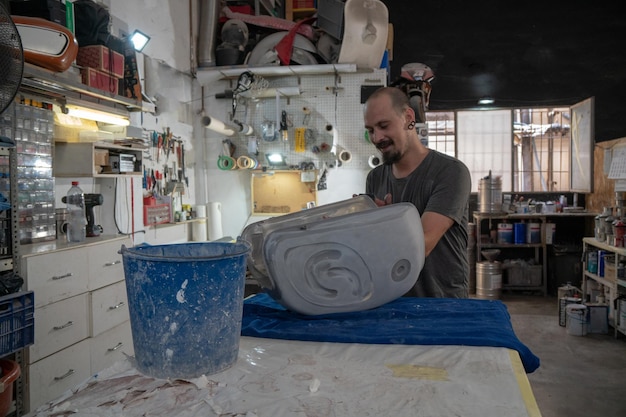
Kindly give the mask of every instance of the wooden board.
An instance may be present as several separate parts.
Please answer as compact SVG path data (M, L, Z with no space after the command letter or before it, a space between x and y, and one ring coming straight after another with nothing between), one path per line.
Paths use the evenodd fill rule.
M280 171L254 172L251 179L252 210L252 214L274 215L278 215L301 211L307 208L307 203L317 205L316 185L317 177L317 170L314 176L315 180L311 182L302 182L301 173L303 172L299 170Z

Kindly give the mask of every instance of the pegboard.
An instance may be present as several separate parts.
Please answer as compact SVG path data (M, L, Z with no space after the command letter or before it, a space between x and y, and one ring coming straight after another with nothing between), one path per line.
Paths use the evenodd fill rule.
M231 100L219 100L224 113L213 115L227 122L234 120L248 124L253 128L254 134L250 136L237 134L227 138L235 146L234 159L243 155L257 158L262 165L267 165L264 155L277 152L283 154L289 166L298 166L313 163L316 169L322 169L325 165L330 168L337 166L337 157L330 152L334 144L346 150L350 156L350 160L340 163L342 167L354 169L370 169L368 162L370 156L378 153L372 144L366 140L363 118L363 106L361 102L361 87L384 85L386 81L386 73L383 69L369 72L271 77L265 77L262 81L268 92L279 88L296 87L300 89L300 95L292 97L239 98L233 118ZM287 116L287 141L283 140L282 134L279 130L283 110ZM304 128L304 151L298 151L296 137L298 130ZM211 87L216 90L234 88L233 81L224 80ZM276 132L274 136L270 135L271 129L263 129L272 123ZM254 153L255 148L259 154Z

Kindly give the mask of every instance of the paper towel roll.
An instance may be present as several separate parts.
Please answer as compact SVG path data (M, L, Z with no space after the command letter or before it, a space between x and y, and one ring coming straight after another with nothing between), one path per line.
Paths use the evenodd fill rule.
M199 205L195 207L195 211L196 219L192 226L192 241L207 241L208 233L206 214L206 209L207 209L205 205Z
M207 215L208 237L210 241L214 241L223 237L222 220L222 211L220 202L208 202L206 208L207 206Z

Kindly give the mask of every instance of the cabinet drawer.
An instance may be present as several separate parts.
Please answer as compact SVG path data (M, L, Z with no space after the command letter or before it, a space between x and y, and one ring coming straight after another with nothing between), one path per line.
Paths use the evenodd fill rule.
M74 387L91 376L89 340L85 340L33 364L28 366L29 380L29 386L28 390L30 397L30 411L34 410L46 402L56 399L67 390Z
M129 320L129 312L125 281L122 281L99 289L91 293L91 317L92 319L90 336L96 336L124 322Z
M39 308L35 309L34 317L35 323L35 344L29 347L30 358L29 362L33 363L43 358L82 340L89 336L89 307L88 303L89 299L87 294L82 294L68 299Z
M23 258L24 265L21 271L25 271L25 280L27 289L35 292L35 308L40 307L63 299L87 292L88 275L89 271L86 248L77 248L72 250L47 253Z
M122 260L122 255L118 253L123 243L128 247L133 245L131 239L121 239L89 247L88 249L89 269L89 281L88 286L89 290L94 290L113 283L118 282L124 279L124 274Z
M95 374L113 365L117 361L125 360L126 355L133 356L134 352L130 321L126 322L107 331L94 338L90 338L91 362L91 373Z

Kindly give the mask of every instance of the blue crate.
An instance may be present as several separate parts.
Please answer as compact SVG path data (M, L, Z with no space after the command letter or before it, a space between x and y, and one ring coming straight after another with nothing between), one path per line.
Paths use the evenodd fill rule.
M0 297L0 357L10 354L34 343L34 293L31 291L24 291Z

